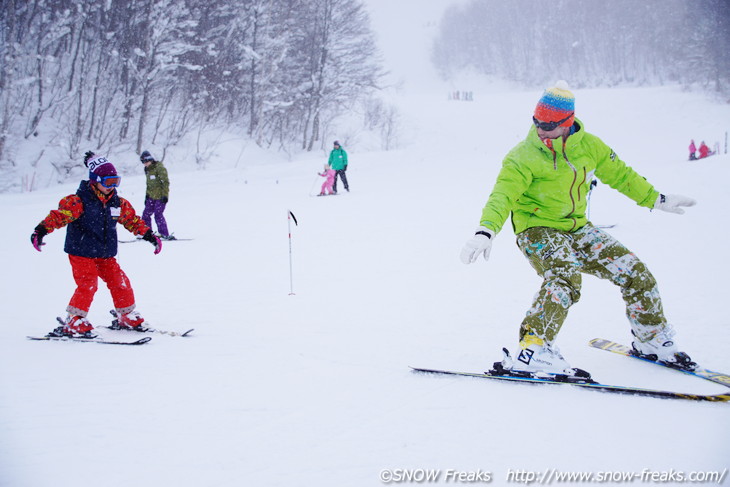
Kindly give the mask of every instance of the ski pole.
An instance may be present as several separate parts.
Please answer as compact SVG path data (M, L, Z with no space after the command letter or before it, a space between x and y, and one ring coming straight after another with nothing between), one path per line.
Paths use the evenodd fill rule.
M315 190L316 185L320 177L318 173L310 187L309 196L315 196L314 192Z
M590 184L587 196L587 201L586 218L589 222L590 220L590 211L591 195L593 188L597 186L597 180L593 179Z
M292 256L291 231L291 221L293 218L295 226L299 226L297 220L293 213L288 209L288 227L289 249L289 257L290 279L290 291L289 295L294 295L293 288L293 277Z

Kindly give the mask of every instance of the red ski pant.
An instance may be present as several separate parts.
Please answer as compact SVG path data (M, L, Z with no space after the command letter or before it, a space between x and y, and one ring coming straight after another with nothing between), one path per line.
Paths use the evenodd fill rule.
M98 287L98 278L102 279L110 291L114 305L116 309L133 308L135 303L134 293L129 280L114 257L108 258L91 258L69 255L73 276L77 287L69 303L68 311L85 316L88 312Z

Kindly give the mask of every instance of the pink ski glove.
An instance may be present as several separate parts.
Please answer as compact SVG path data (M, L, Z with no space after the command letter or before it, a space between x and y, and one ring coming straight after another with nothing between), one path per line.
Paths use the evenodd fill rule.
M155 250L154 253L155 255L159 254L162 248L162 242L160 238L153 233L151 229L149 229L142 238L144 240L149 242L155 246Z
M33 246L37 251L41 252L41 246L45 245L42 240L43 240L44 236L48 234L48 232L45 227L40 223L34 230L33 234L31 236L31 241Z

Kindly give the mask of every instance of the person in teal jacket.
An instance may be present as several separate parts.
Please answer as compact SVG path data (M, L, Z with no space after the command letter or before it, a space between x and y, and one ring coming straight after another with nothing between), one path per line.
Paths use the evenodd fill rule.
M460 253L464 264L474 263L480 254L488 260L493 240L510 216L518 247L544 281L520 327L518 352L515 360L507 351L501 365L507 371L539 372L576 374L553 344L570 307L580 299L581 272L611 281L620 287L633 337L633 346L636 352L649 358L689 369L696 367L687 354L679 351L673 340L674 330L665 317L656 281L643 262L608 233L592 224L586 217L587 197L591 183L595 177L643 207L681 214L684 206L693 206L695 201L684 196L661 194L646 180L620 159L616 153L600 139L587 131L574 112L575 97L564 80L545 91L537 104L528 136L506 155L492 191L482 212L479 228Z
M339 142L336 139L333 143L334 147L329 156L328 164L335 172L335 177L333 187L334 194L337 194L337 182L338 176L340 177L344 186L345 190L349 192L349 186L346 174L348 163L348 157L346 151L341 146Z

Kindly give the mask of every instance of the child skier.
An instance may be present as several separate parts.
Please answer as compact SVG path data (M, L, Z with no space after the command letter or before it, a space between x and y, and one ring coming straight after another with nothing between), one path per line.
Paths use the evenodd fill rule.
M35 249L41 251L44 236L58 229L68 225L64 250L68 254L77 287L66 310L68 314L63 325L53 330L48 336L63 336L96 339L92 325L86 318L95 293L98 287L98 277L102 279L110 290L121 328L145 331L144 320L134 309L136 305L131 283L115 258L117 251L117 237L116 224L120 223L129 231L154 245L156 255L161 251L161 241L135 212L130 203L118 195L115 188L119 186L121 179L112 163L102 156L87 151L83 162L89 169L89 180L82 180L76 193L65 197L59 203L58 210L53 210L35 229L30 239Z
M332 169L329 164L325 164L324 169L322 173L318 173L318 175L326 178L322 185L320 194L317 196L322 196L335 194L333 187L335 180L336 171Z

